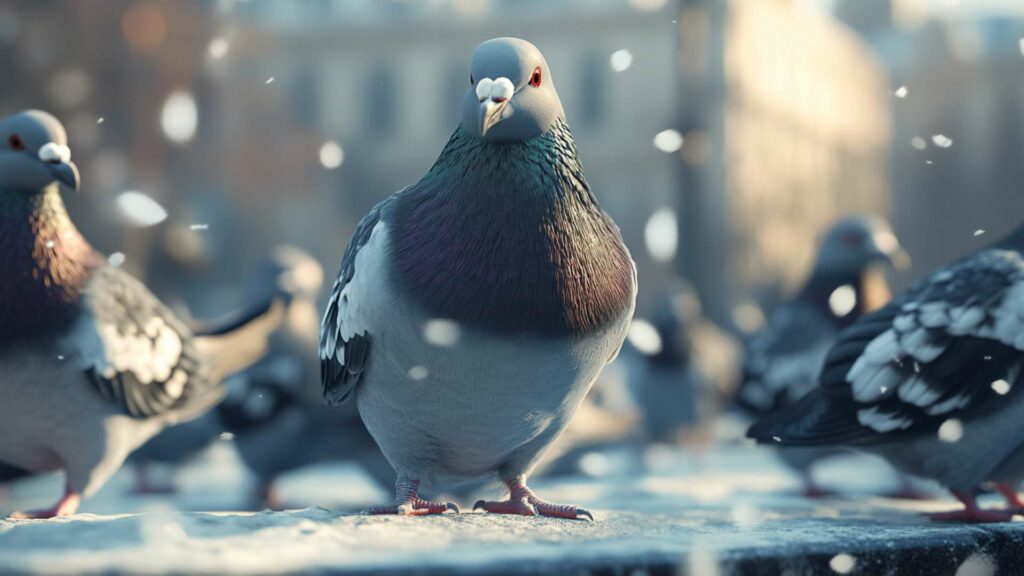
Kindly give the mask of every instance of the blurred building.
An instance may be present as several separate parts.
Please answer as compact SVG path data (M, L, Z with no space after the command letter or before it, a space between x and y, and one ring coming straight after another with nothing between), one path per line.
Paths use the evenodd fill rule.
M855 26L872 44L891 70L894 91L899 89L901 96L890 99L893 119L891 175L896 230L916 263L906 282L991 241L1021 224L1024 211L1024 160L1024 2L964 2L936 13L914 12L915 18L907 19L904 2L892 0L846 0L837 4L837 15Z
M682 269L698 288L712 317L747 324L745 317L732 318L732 305L750 295L770 301L770 293L792 289L810 268L818 236L839 216L855 212L888 213L887 159L889 139L888 82L885 69L866 44L849 29L820 12L786 0L684 3L679 17L681 85L678 122L685 136L680 171Z

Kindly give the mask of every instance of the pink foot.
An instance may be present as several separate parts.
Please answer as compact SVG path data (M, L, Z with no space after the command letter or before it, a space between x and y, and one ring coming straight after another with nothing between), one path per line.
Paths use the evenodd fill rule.
M995 487L1005 499L1007 503L1007 507L1013 510L1019 511L1024 509L1024 502L1017 491L1012 485L1004 483L996 483Z
M435 502L424 500L418 497L418 491L419 481L400 476L396 482L396 496L394 501L388 505L373 506L363 512L364 514L375 515L392 515L415 516L442 514L450 510L455 513L460 513L459 507L451 502Z
M946 512L932 513L927 515L932 521L971 523L988 523L1007 522L1013 519L1014 512L1009 510L991 510L981 509L977 504L974 494L956 491L952 491L953 495L964 504L964 509Z
M539 498L525 484L525 479L520 477L511 481L507 481L510 491L509 499L505 501L488 501L480 500L474 506L474 510L481 509L489 513L531 516L541 516L570 519L582 519L586 518L593 521L593 515L588 511L573 505L563 505L550 503Z
M76 512L81 500L80 494L68 491L54 507L48 509L11 513L9 518L14 519L46 519L63 516L69 516Z

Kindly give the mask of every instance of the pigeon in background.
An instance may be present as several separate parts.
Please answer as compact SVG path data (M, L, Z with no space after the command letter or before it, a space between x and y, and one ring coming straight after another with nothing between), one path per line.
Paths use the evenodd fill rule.
M243 293L244 301L261 302L282 294L287 296L282 325L270 338L268 349L259 362L226 380L228 391L225 399L217 408L190 422L167 428L130 455L129 460L136 473L135 493L173 493L175 486L156 486L151 482L148 472L153 463L179 467L207 448L228 431L236 436L236 447L249 445L238 434L248 435L278 414L276 410L264 410L263 403L272 405L296 395L296 391L306 383L318 391L319 385L314 378L292 367L305 363L313 365L313 372L317 369L315 352L318 318L315 301L323 282L323 269L309 254L296 247L284 245L275 248L247 285ZM321 406L318 392L307 393ZM259 391L249 384L252 379L260 382Z
M143 284L110 264L89 245L71 221L59 193L58 182L77 189L80 179L67 147L65 130L57 119L42 111L28 111L0 120L0 354L0 463L32 473L65 470L66 492L52 508L13 515L18 518L42 518L74 514L81 500L97 491L121 465L130 452L166 426L197 417L218 402L223 393L220 380L254 362L263 351L267 337L280 320L282 305L275 298L232 320L193 332L173 315Z
M964 504L964 509L931 515L934 519L974 522L1003 521L1022 511L1015 488L1024 473L1024 428L1020 422L1024 399L1021 375L1024 364L1024 225L1009 236L988 247L931 274L879 310L863 317L844 331L829 352L820 378L821 386L792 407L753 426L747 434L763 443L791 446L849 446L878 454L906 473L938 480ZM1011 506L1009 510L980 510L975 496L979 483L994 481Z
M685 429L695 426L697 422L699 397L710 385L695 365L690 329L694 319L694 295L691 291L679 290L661 299L651 318L651 325L657 336L652 344L656 344L642 356L642 362L634 372L632 387L636 402L643 415L642 421L648 442L673 443L679 439ZM695 311L699 316L699 300Z
M809 277L794 297L774 312L766 327L752 337L747 346L743 380L737 395L737 403L752 417L761 418L792 404L817 387L817 379L829 349L835 342L840 331L865 314L884 305L892 296L882 269L887 265L900 266L908 259L887 222L877 217L854 216L840 220L826 234ZM815 484L811 468L816 461L837 453L836 449L806 448L785 448L778 451L781 459L800 474L806 495L812 497L830 495L829 491Z
M234 445L242 461L256 477L257 488L253 504L254 509L283 507L273 488L275 480L285 473L320 462L352 461L358 464L384 487L392 486L396 477L363 424L353 403L336 410L325 405L321 398L317 344L319 318L316 301L324 278L322 267L312 256L297 247L283 246L277 248L252 285L255 293L249 294L249 299L260 299L277 281L278 287L291 295L283 327L272 336L267 355L251 368L231 379L228 396L216 411L223 428L234 435Z
M394 502L369 509L370 513L424 515L459 509L452 503L421 500L419 485L440 486L497 475L510 489L508 501L478 503L473 507L492 513L593 518L586 509L543 501L527 485L527 477L542 453L568 424L603 367L618 354L633 312L636 289L635 267L616 226L599 206L586 181L548 65L537 47L521 39L502 38L484 42L474 51L460 124L425 177L381 202L359 224L345 254L322 322L320 356L325 401L337 405L353 395L361 417L398 475Z

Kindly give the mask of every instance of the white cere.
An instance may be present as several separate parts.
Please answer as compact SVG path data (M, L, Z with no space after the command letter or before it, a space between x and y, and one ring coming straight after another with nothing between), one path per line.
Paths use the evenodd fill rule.
M671 262L675 256L678 248L678 225L675 212L669 208L659 208L653 213L645 224L644 233L645 246L652 259L658 262Z
M134 191L127 191L120 194L117 199L117 207L120 214L127 224L140 228L152 226L164 221L168 216L166 210L155 200L142 192Z
M174 144L183 145L191 141L195 135L198 127L198 108L194 97L189 91L180 89L170 93L164 102L160 118L160 126L165 137Z
M633 55L628 49L620 49L611 54L609 61L610 66L614 72L624 72L632 66L633 60Z
M829 563L831 569L838 574L848 574L852 572L856 565L856 558L853 556L845 553L841 553L832 558Z
M44 162L68 162L71 158L71 153L69 147L65 145L61 145L53 142L48 142L39 149L37 154L40 160Z
M654 146L659 150L666 153L673 153L679 151L682 147L684 143L684 137L678 130L672 129L666 129L656 134L653 140Z
M936 134L932 136L932 142L937 146L941 148L949 148L953 143L952 139L942 134Z
M956 419L948 419L942 423L938 431L938 438L944 442L953 443L960 441L964 435L963 426L960 420Z
M426 379L429 375L429 371L426 367L419 365L411 367L408 371L408 374L411 379L416 381L420 381Z
M1009 393L1011 386L1007 380L1003 379L999 379L991 383L991 387L993 391L1000 395L1005 395Z
M424 323L422 330L422 334L424 341L433 346L440 347L451 347L457 344L461 336L461 329L458 323L445 319L432 319Z
M857 297L855 288L851 285L845 284L838 287L830 294L828 302L831 311L837 317L844 317L850 313L857 305Z
M640 353L648 356L652 356L661 352L663 345L661 337L656 329L650 322L638 318L634 318L631 323L627 333L627 338L632 346L634 346Z
M319 160L322 166L329 170L333 170L339 168L342 164L344 160L344 151L340 145L335 140L328 140L322 144L319 150Z

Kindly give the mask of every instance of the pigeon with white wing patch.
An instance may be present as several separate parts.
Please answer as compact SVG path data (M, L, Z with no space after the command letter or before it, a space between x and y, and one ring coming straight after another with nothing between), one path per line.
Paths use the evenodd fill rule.
M469 87L464 96L462 122L424 178L383 201L361 222L347 250L321 327L321 358L325 400L335 404L353 395L365 424L398 474L395 501L370 512L421 515L456 509L451 503L423 501L417 494L421 483L439 487L496 475L510 488L509 501L476 503L487 512L576 518L592 516L578 507L548 503L533 494L525 479L543 452L564 429L605 364L619 352L632 314L636 290L635 267L615 225L599 206L586 181L547 63L535 46L522 40L504 37L483 43L473 53Z
M884 273L884 266L899 266L907 259L888 223L877 217L854 216L839 220L825 235L810 275L796 295L773 313L767 326L751 338L747 345L743 379L736 398L737 404L750 416L762 418L794 403L817 386L817 378L828 351L842 330L863 315L887 303L891 295ZM831 494L814 481L811 468L816 461L837 453L834 449L786 448L779 451L780 458L800 474L806 495L812 498Z
M1009 520L1014 510L985 510L978 508L974 494L980 482L995 481L1014 509L1021 506L1013 487L1024 475L1024 428L1019 424L1024 398L1020 393L1024 353L1024 226L1003 240L931 274L877 312L865 316L843 332L830 351L821 374L821 388L780 415L754 425L748 434L761 442L797 446L846 445L877 453L906 473L935 479L951 490L965 509L932 515L937 519L981 522Z
M140 283L96 253L72 223L60 196L58 182L77 189L78 173L67 147L65 130L58 120L45 112L28 111L0 120L0 464L29 473L63 470L66 474L66 493L53 508L20 514L16 517L50 517L74 513L81 499L94 493L120 467L128 453L169 424L199 416L222 396L221 379L257 359L280 316L280 305L268 301L229 323L194 333Z

